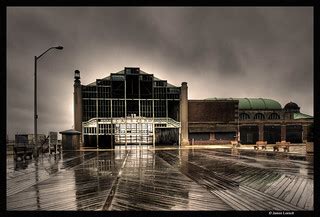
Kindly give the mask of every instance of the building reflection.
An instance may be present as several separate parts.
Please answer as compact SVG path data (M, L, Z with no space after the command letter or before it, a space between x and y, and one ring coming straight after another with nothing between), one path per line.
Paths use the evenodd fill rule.
M90 155L90 159L84 160L82 164L75 169L74 168L75 176L75 187L77 206L77 210L97 210L102 208L112 186L112 185L118 174L124 159L126 155L126 150L122 148L111 151L102 151L92 152L94 155ZM140 166L136 163L138 168Z
M187 205L188 197L189 187L185 182L182 186L177 180L181 174L180 174L155 154L154 150L140 149L136 149L128 150L128 157L125 166L122 170L121 176L118 183L118 189L114 196L113 202L110 208L112 210L159 210L163 209L170 210L177 204L177 201L184 201ZM122 153L120 149L118 153Z
M28 168L29 162L23 161L14 161L14 169L17 171L22 170L26 170L24 169Z
M231 156L240 157L240 152L238 148L231 148Z
M256 180L255 185L258 191L260 187L273 185L284 174L291 174L304 177L313 176L313 155L292 155L287 153L253 152L237 149L228 149L223 152L201 149L149 150L145 148L138 149L128 146L128 148L119 147L112 151L75 152L65 153L60 157L45 158L38 161L30 161L14 162L16 170L22 170L29 166L35 171L29 181L38 183L30 188L27 193L20 192L23 197L25 193L31 197L17 208L27 207L36 210L65 210L69 209L78 210L97 210L102 208L111 188L121 169L121 175L119 179L111 207L112 210L130 210L134 209L143 210L187 210L195 208L204 209L205 206L197 205L198 201L205 201L210 199L205 183L211 182L212 187L219 180L219 176L223 177L227 174L230 179L243 183L247 180ZM47 181L42 182L45 178L54 173ZM66 169L60 173L56 172L62 168ZM125 166L121 168L126 158ZM11 203L14 204L14 197ZM19 193L15 197L19 197Z

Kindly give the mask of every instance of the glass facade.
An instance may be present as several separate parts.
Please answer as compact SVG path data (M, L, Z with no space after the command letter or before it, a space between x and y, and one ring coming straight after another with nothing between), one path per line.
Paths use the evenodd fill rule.
M127 68L117 73L111 73L111 75L103 79L97 79L94 83L87 85L82 85L82 111L83 133L88 136L100 136L109 135L114 142L119 144L128 143L152 143L154 128L167 126L178 127L179 119L180 88L167 83L167 81L156 78L151 74L146 73L137 68ZM94 139L86 137L85 141L93 141L99 144L99 137ZM142 123L145 118L147 118L147 123ZM171 125L166 123L170 121Z

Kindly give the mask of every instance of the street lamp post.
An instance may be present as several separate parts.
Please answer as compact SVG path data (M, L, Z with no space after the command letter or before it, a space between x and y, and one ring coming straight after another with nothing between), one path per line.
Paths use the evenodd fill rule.
M240 118L239 113L239 102L238 105L238 113L237 128L237 140L238 146L240 143L240 133L239 118Z
M59 46L55 47L51 47L44 52L40 55L37 57L38 56L34 56L34 127L35 145L33 155L33 156L37 158L39 156L38 149L38 143L37 126L37 121L38 117L37 110L37 60L39 60L43 55L49 51L49 50L54 49L62 50L63 48L62 46Z

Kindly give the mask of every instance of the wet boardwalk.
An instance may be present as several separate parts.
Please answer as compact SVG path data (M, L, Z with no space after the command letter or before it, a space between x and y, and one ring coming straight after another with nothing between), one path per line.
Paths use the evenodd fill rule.
M230 149L207 149L203 148L185 149L144 149L140 150L132 149L127 150L119 149L112 151L89 151L65 152L56 158L45 156L36 162L32 161L18 164L8 157L7 162L7 210L268 210L313 210L313 156L291 153L277 153L261 151Z

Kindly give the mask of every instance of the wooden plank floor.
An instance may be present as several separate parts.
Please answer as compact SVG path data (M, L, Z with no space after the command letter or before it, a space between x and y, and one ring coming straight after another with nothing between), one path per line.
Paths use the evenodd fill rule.
M97 155L97 153L88 153L78 156L77 166L76 164L73 168L75 158L72 160L67 160L63 163L65 170L55 174L49 178L13 195L7 197L7 209L10 210L97 210L101 209L104 203L106 196L112 185L114 178L114 174L117 174L118 168L122 160L121 158L115 159L112 157L110 152ZM115 161L110 161L112 159Z
M201 149L143 150L139 151L132 149L128 151L120 149L115 151L104 151L64 152L61 157L54 158L46 156L37 162L33 160L24 165L18 165L9 159L7 163L7 210L151 210L293 210L314 210L313 199L314 195L313 182L313 157L280 153L269 153L246 150L220 149Z
M32 161L28 166L28 170L26 171L20 169L16 170L12 169L7 177L7 196L15 194L23 190L49 178L51 175L64 170L69 169L77 165L83 160L94 156L93 153L70 152L66 152L61 156L56 158L52 156L47 155L43 158L41 157L36 161ZM15 168L21 164L28 164L28 162L20 162L16 163L12 163L7 165L8 168ZM15 172L18 171L18 173Z
M111 205L110 210L231 210L233 209L216 196L208 191L203 187L194 182L193 180L182 174L175 168L160 158L156 156L148 150L138 151L131 150L128 159L122 173L118 188Z
M262 193L271 196L275 199L288 203L298 210L300 209L313 210L313 161L309 162L296 160L293 156L292 158L280 156L280 157L273 153L269 156L265 155L261 157L256 155L255 151L246 151L239 156L235 156L230 153L230 148L228 151L224 150L218 151L201 149L196 151L188 150L181 150L188 153L188 162L200 166L223 176L229 179L239 182L240 186L245 186L257 190ZM173 156L178 156L179 154L177 150L165 151ZM161 152L162 156L165 152ZM168 159L168 156L164 157Z

